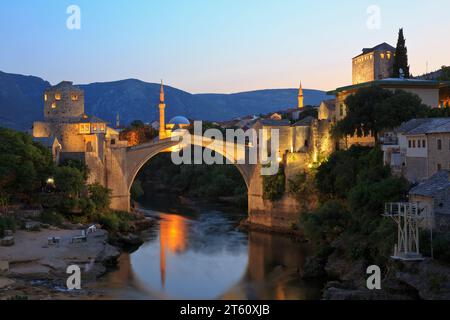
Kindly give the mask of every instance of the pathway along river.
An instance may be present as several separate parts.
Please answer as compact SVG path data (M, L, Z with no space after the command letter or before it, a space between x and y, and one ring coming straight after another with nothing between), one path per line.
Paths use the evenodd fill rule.
M303 266L308 253L307 247L284 236L252 231L248 232L238 231L236 228L245 215L232 214L212 209L200 209L195 213L185 214L146 210L148 215L156 218L158 222L148 235L144 244L135 252L121 255L118 270L108 274L95 285L96 289L103 291L105 299L268 299L284 299L297 300L320 299L322 283L301 281L298 273Z

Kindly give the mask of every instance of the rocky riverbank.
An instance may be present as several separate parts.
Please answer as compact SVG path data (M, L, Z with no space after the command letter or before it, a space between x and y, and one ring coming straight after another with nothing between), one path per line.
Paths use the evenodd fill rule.
M81 235L82 228L61 229L56 227L51 227L32 232L19 229L14 235L15 243L12 247L0 247L0 300L13 299L68 299L93 298L97 293L87 289L83 289L84 285L94 282L116 266L117 260L123 250L130 251L139 247L142 243L139 233L143 230L150 228L153 224L152 219L142 219L134 222L131 233L123 234L119 233L112 235L105 230L99 229L95 232L88 234L86 242L72 242L73 238ZM81 274L82 291L67 291L66 281L70 275L66 273L67 267L71 265L80 266ZM48 238L52 237L59 238L59 243L49 245Z
M337 252L335 252L326 259L312 258L306 262L304 270L303 278L325 277L329 279L323 291L323 299L328 300L440 300L446 300L450 299L450 266L443 264L436 260L428 259L418 262L406 262L389 260L386 266L381 282L381 290L371 290L367 289L366 282L367 277L366 270L368 265L364 260L354 261L349 261Z

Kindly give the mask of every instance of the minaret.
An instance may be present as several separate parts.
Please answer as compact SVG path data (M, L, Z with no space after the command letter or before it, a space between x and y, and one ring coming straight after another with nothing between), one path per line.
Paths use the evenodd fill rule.
M298 108L301 109L304 107L304 98L302 86L301 81L300 84L298 96Z
M159 128L159 138L160 140L166 138L165 121L165 102L163 82L161 81L160 95L159 110L160 115Z
M120 117L119 113L117 113L116 118L116 128L120 128Z

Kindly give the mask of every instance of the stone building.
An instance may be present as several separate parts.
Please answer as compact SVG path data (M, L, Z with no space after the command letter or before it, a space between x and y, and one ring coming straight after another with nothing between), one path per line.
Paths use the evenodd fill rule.
M382 140L383 144L384 158L385 164L391 166L393 172L405 176L410 182L420 182L425 180L442 170L450 170L450 118L430 118L426 119L413 119L403 124L392 132L386 133Z
M431 221L427 221L423 227L432 227L441 231L450 231L450 172L447 170L443 170L438 172L429 178L410 190L409 194L410 202L418 203L420 207L426 210L426 212L430 213L432 218Z
M45 90L43 99L44 101L44 121L34 122L32 136L37 140L52 148L53 157L57 163L68 159L78 160L88 165L91 172L88 183L98 182L104 184L106 177L104 168L106 159L108 153L106 149L112 145L126 144L126 142L119 141L119 133L112 128L108 127L107 122L94 116L89 116L85 114L84 103L84 92L70 82L64 81Z
M376 86L389 90L403 90L417 95L421 99L423 103L433 108L439 108L445 105L450 99L450 82L433 80L391 78L391 71L395 53L395 48L385 43L379 45L369 49L363 49L363 53L352 59L352 85L340 87L326 93L336 97L334 111L334 115L329 107L325 104L321 107L320 119L331 118L335 121L339 121L343 119L347 116L347 108L345 101L347 97L354 94L361 88ZM339 143L341 147L346 148L356 144L372 146L375 142L374 137L362 137L350 136Z
M383 43L371 48L364 48L361 54L352 59L352 83L357 84L388 78L390 78L392 74L395 53L396 49L387 43Z

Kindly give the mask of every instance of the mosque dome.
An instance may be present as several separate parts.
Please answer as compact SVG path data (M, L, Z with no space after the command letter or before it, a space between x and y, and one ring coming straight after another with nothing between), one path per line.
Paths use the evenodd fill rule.
M190 124L190 122L186 117L182 116L176 116L170 120L168 124L174 125L185 126L189 126Z

